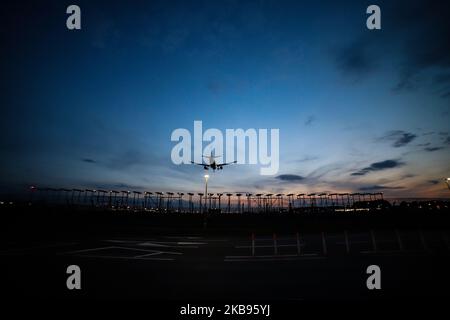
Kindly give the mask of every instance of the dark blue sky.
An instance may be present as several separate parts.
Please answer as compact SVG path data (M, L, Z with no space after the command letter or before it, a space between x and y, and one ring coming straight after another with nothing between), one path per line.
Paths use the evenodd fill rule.
M211 187L219 191L381 191L393 196L448 196L440 179L450 174L449 104L450 100L449 4L441 1L165 1L12 1L2 7L1 100L1 189L32 184L51 186L180 190L202 190L202 169L186 165L176 166L170 162L171 132L178 127L193 130L193 120L202 120L204 128L280 128L280 172L272 177L259 175L259 166L242 165L230 167L211 178ZM82 14L82 30L66 30L66 7L71 4L80 5ZM382 30L370 31L366 28L366 7L378 3L382 13Z

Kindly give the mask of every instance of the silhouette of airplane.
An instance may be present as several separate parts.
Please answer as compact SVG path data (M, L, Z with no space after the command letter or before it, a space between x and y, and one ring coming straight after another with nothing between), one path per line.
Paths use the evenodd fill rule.
M209 163L198 163L191 161L192 164L203 166L205 170L208 170L210 167L213 171L218 170L222 170L224 166L237 163L237 161L235 161L227 163L222 163L220 164L216 163L215 158L217 158L220 156L214 156L214 152L213 154L212 152L210 156L204 156L202 157L207 158Z

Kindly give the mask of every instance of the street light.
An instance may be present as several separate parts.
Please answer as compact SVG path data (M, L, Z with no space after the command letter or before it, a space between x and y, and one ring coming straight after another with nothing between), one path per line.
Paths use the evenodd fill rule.
M205 181L205 213L207 210L207 197L208 193L207 189L208 187L208 183L209 175L207 174L204 175Z
M445 178L447 179L444 179L446 184L447 184L447 185L450 191L450 178Z

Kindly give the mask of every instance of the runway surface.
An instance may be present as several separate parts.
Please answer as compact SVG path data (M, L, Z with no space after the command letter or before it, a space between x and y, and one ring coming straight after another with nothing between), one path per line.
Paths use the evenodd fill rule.
M450 265L449 232L440 230L402 229L374 229L355 232L348 231L297 233L232 235L176 234L161 234L153 236L115 236L98 239L57 241L13 241L3 244L0 251L2 274L7 276L2 287L9 292L10 297L61 298L65 299L94 298L106 299L131 298L182 301L220 301L247 300L264 301L343 300L426 298L443 298L450 283L448 272ZM77 265L81 268L82 290L68 290L66 286L66 268L70 265ZM367 266L376 264L381 268L381 290L368 290L366 286Z

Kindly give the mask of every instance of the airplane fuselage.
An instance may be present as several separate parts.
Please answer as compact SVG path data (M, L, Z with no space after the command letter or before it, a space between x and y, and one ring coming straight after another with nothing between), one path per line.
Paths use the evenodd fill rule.
M210 158L209 165L209 166L214 172L217 169L221 168L218 166L217 165L214 159ZM208 169L208 166L205 166L205 169Z
M208 170L210 167L213 171L218 170L222 170L224 165L225 166L233 163L237 163L237 161L235 161L228 163L216 163L214 154L213 153L209 156L203 156L209 160L201 163L198 163L191 161L191 163L203 166L205 170Z

